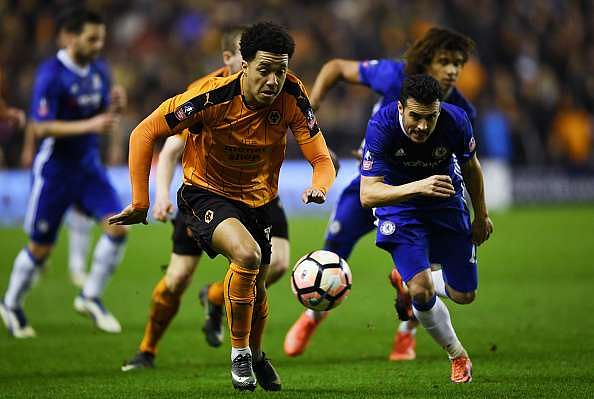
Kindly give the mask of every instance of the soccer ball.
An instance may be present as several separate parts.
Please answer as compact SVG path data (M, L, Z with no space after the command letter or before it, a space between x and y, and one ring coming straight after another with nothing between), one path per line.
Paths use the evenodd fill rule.
M312 310L321 311L329 310L337 306L347 297L351 288L352 280L351 270L346 261L333 252L322 250L317 250L302 257L295 265L292 273L291 284L293 292L301 303Z

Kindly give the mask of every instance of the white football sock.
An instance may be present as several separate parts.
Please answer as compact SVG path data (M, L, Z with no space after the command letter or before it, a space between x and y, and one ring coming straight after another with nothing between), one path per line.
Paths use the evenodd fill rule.
M323 319L327 312L323 311L315 311L311 309L307 309L305 312L306 316L315 321L319 321L322 319Z
M4 297L4 302L6 306L12 309L16 309L22 307L23 297L30 288L35 275L37 271L36 268L42 269L43 263L36 264L35 261L26 248L23 248L19 253L15 259L12 270L9 285Z
M414 314L421 324L437 343L447 351L450 358L451 359L464 355L468 355L458 339L451 323L450 315L446 305L442 302L440 298L436 297L435 304L429 310L421 311L414 306L413 307Z
M250 348L248 347L242 348L238 348L232 347L231 356L231 361L232 361L239 355L252 354Z
M412 333L414 336L416 333L416 324L414 323L409 320L407 321L403 321L399 324L398 329L399 332L408 333Z
M69 269L71 273L85 273L89 248L90 236L93 220L75 209L72 209L69 213L67 219L67 223L69 230Z
M443 298L448 298L444 279L442 270L440 269L441 270L436 270L431 272L433 283L434 288L437 295Z
M98 298L102 295L106 285L110 277L122 259L125 247L125 238L117 239L111 238L104 233L99 240L94 250L93 261L91 271L82 291L83 296L87 298Z

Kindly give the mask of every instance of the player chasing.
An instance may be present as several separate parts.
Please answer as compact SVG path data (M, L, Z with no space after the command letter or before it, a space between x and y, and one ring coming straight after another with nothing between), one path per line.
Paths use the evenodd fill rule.
M370 119L366 133L363 159L361 165L361 204L367 208L375 208L378 224L376 245L390 253L410 293L414 315L436 342L446 350L451 361L451 382L464 383L472 381L472 364L467 352L458 339L452 325L448 309L439 297L448 298L459 304L469 304L474 300L478 281L476 247L488 239L493 230L485 202L483 177L480 165L475 153L476 147L471 124L462 108L440 101L443 96L438 81L427 75L412 75L405 79L399 100L384 107ZM470 195L474 212L472 224L464 196L464 185ZM440 273L431 272L431 263L439 263L442 267Z
M122 371L127 371L153 367L158 344L179 309L180 299L190 282L203 250L189 234L183 216L179 212L173 220L174 231L172 236L173 246L170 261L165 275L154 288L151 300L150 313L145 329L144 335L136 355L122 366ZM169 196L169 191L176 166L184 149L189 132L186 128L182 133L167 138L159 156L156 174L156 196L153 208L153 218L163 222L167 221L174 208ZM272 250L270 270L266 280L267 286L276 280L288 269L289 257L288 228L285 214L277 196L272 202L271 210L271 242ZM222 344L224 333L222 324L224 303L223 282L208 285L200 291L200 300L205 308L206 317L203 329L207 341L210 346L217 347ZM225 66L204 77L197 80L189 86L188 90L201 85L213 77L226 77L240 71L243 61L239 47L241 35L245 27L228 27L223 31L221 43L223 61Z
M374 108L374 113L398 98L405 76L424 72L439 81L443 96L442 100L462 107L473 124L476 113L474 108L455 87L458 78L463 67L474 48L474 43L470 38L449 29L434 27L429 30L406 51L404 62L388 59L365 61L334 59L326 63L319 72L311 92L311 104L314 111L320 106L328 91L340 81L352 84L363 84L382 96ZM347 261L354 246L361 237L375 229L373 211L362 207L360 201L360 176L358 174L342 192L332 214L323 249L335 252ZM391 275L392 284L397 288L396 305L399 318L403 321L395 334L393 348L389 356L390 360L411 360L415 358L416 341L415 336L418 323L413 317L407 290L402 283L395 267ZM327 312L318 312L307 309L297 320L287 333L284 343L285 353L290 356L297 356L303 353L317 328L327 315ZM435 271L438 276L442 271Z
M324 203L328 189L334 181L335 173L326 145L301 82L288 71L288 64L294 50L294 41L283 27L269 23L259 23L249 27L241 36L240 49L243 59L241 72L225 78L212 78L200 86L165 101L132 132L130 143L130 167L133 203L109 221L114 224L145 223L149 206L148 181L153 144L158 137L171 136L189 127L189 134L183 156L184 183L178 192L178 206L186 223L204 251L212 258L221 253L231 262L224 283L225 308L231 337L231 377L233 386L240 390L254 390L257 383L266 390L281 390L281 379L262 350L263 331L268 315L268 302L265 281L271 254L270 235L270 208L278 190L278 178L285 150L287 129L291 130L305 157L313 167L312 185L302 193L303 203Z
M115 317L107 311L101 300L106 285L122 258L128 228L108 224L107 219L122 207L100 159L98 142L100 134L109 134L118 125L118 116L111 110L120 108L120 97L110 98L110 79L107 66L97 58L104 45L106 30L104 22L98 14L81 8L74 8L64 12L59 21L60 31L64 33L66 47L40 66L35 83L31 111L31 118L36 136L44 138L33 164L33 182L25 219L25 227L30 240L15 259L8 288L0 305L0 314L10 334L18 338L35 337L35 331L29 324L23 310L23 297L30 289L35 274L42 269L52 250L64 214L71 206L76 205L102 223L103 234L95 247L91 272L80 293L74 300L75 310L92 318L99 329L112 333L120 333L121 326Z

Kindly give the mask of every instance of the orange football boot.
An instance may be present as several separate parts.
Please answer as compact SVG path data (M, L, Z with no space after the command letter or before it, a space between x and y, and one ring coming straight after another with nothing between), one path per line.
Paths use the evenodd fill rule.
M393 268L391 273L389 276L390 281L393 287L396 289L397 293L395 302L395 306L399 320L406 321L414 318L412 307L412 300L407 288L404 285L402 278L398 272L396 268Z
M397 332L394 338L394 342L392 351L389 356L389 360L394 361L400 361L413 360L416 358L416 354L415 350L416 346L416 342L415 335L411 332L405 332L397 331Z
M463 383L470 383L472 380L472 364L468 356L460 356L451 360L451 382L456 384Z
M319 320L315 320L311 318L304 312L288 331L285 338L284 345L284 350L287 355L293 357L298 356L304 352L308 344L311 337L320 323L326 316L327 312L324 312L324 316Z

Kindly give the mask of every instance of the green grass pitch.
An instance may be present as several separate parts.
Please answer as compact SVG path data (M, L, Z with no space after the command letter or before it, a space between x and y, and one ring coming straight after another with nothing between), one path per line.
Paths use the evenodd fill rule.
M373 234L362 239L349 261L353 272L353 288L350 296L322 325L306 353L298 358L286 358L281 349L286 331L302 309L290 291L288 276L270 289L271 314L263 346L284 380L282 393L253 392L242 395L296 398L409 398L442 397L461 398L594 397L594 264L591 250L594 246L594 206L523 208L494 216L495 235L479 252L480 287L476 302L465 307L448 303L457 332L474 362L474 383L457 387L449 383L449 364L444 352L419 328L416 361L397 363L387 361L397 323L393 309L393 292L386 279L391 267L390 257L373 245ZM160 266L167 263L170 249L170 225L151 225L132 228L125 258L107 291L104 301L123 324L123 334L109 336L94 329L90 321L74 313L71 303L78 291L69 283L66 270L66 237L63 233L47 270L27 299L26 311L39 336L34 340L16 341L0 330L0 398L32 397L77 398L221 398L238 396L230 386L228 336L222 349L208 348L200 329L203 318L196 294L203 284L223 276L227 267L222 259L203 259L182 302L181 310L162 341L154 370L125 374L119 370L123 360L133 355L141 339L152 288L163 273ZM297 218L290 220L293 260L321 246L326 220ZM5 290L14 257L26 240L20 229L4 229L0 231L0 291Z

